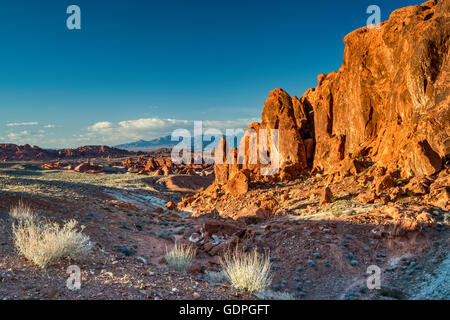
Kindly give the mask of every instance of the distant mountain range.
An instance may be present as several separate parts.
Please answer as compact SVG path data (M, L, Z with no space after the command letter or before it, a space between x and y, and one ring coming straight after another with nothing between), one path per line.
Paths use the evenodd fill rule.
M177 145L180 141L172 141L170 136L161 137L153 140L141 140L134 142L121 144L114 147L117 148L124 149L131 151L141 151L145 152L152 151L162 148L171 148ZM209 141L203 141L203 148L208 146L212 143ZM216 147L219 141L214 141L214 147ZM192 144L191 142L192 148L194 145L194 140L192 137Z
M147 141L148 140L141 140L134 142L121 144L115 147L118 148L123 149L131 151L151 151L156 150L162 148L171 148L179 143L176 141L171 141L171 136L164 136L166 137L161 137L156 139Z

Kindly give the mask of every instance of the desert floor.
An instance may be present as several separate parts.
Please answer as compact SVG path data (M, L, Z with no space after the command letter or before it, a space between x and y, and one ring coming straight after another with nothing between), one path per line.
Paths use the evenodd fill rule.
M265 292L250 295L236 290L221 276L219 258L211 252L215 242L198 250L195 265L184 274L170 270L164 260L166 250L181 240L187 241L192 234L214 224L209 216L190 217L190 213L165 208L168 201L179 202L192 184L189 176L181 176L187 188L174 188L169 177L155 177L130 174L86 174L70 171L42 170L37 162L5 162L0 167L0 299L261 299L450 299L449 212L440 208L424 205L417 197L406 195L393 203L362 204L351 195L365 186L345 182L333 190L336 200L324 206L319 205L319 199L315 191L324 183L313 177L286 184L279 184L270 190L252 190L247 197L270 193L275 197L281 197L288 214L245 225L232 221L222 221L245 231L240 240L246 247L270 250L273 279L272 287ZM9 216L9 209L23 199L41 216L61 223L66 220L76 219L95 245L85 261L65 261L42 270L20 256L15 248L11 231L13 221ZM429 224L420 224L420 229L402 232L393 237L373 237L373 231L387 220L380 212L392 210L393 205L396 211L419 215L425 211L434 218ZM73 292L66 287L67 266L77 264L82 270L82 288ZM381 268L382 290L370 290L366 287L367 267L374 264ZM221 239L228 239L227 233Z

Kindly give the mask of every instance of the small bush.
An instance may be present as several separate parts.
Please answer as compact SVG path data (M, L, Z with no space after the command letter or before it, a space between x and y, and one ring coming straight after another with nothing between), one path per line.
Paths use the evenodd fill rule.
M224 273L235 288L240 290L244 290L250 293L261 291L270 286L272 279L270 272L271 266L269 254L260 254L255 250L250 253L239 251L237 247L234 252L230 251L226 252L221 260L222 268Z
M225 274L221 271L217 272L211 271L206 271L205 273L205 277L208 282L218 284L216 283L221 283L227 280L227 278Z
M265 300L295 300L295 297L291 294L287 292L276 292L271 290L267 290L265 291L256 293L255 295L260 299Z
M400 290L395 288L383 287L383 285L379 291L380 295L397 299L401 299L403 295L403 292Z
M26 219L13 224L13 233L15 245L20 254L24 255L28 259L41 268L45 268L50 265L62 259L77 260L86 257L92 246L89 237L76 230L77 225L77 221L71 220L64 224L61 228L59 224L37 219Z
M35 216L29 204L21 200L19 200L18 204L15 206L11 208L9 213L10 217L17 220L33 219L36 217Z
M174 247L171 251L167 251L165 258L170 268L179 271L185 271L187 268L193 261L196 255L196 250L193 246L186 244L180 244L176 243Z

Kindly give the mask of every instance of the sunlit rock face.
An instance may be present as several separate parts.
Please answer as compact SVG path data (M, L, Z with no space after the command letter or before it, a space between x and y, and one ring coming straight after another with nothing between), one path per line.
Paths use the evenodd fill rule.
M347 35L344 40L346 46L343 65L337 72L319 76L318 88L307 91L302 98L313 105L316 147L314 162L315 167L329 172L334 170L337 163L347 157L369 156L378 165L400 170L402 175L406 177L414 175L429 175L441 170L442 159L450 153L450 97L450 57L449 53L450 39L450 0L443 0L438 3L434 1L429 1L419 6L410 6L394 11L388 21L383 23L380 29L361 28Z
M402 8L393 12L389 20L381 24L379 29L366 27L353 31L344 38L345 47L344 62L338 72L319 75L317 88L308 90L301 98L293 97L281 89L272 90L264 105L262 122L250 125L246 132L275 129L279 131L279 169L276 176L284 181L297 178L306 169L339 175L354 174L363 169L366 161L392 171L399 171L402 177L430 175L439 171L450 152L450 53L450 0L443 0L438 3L433 0L420 5ZM251 163L248 149L252 142L259 147L261 139L249 135L241 140L241 146L245 152L245 159L238 164L233 164L226 161L225 155L227 148L225 141L220 142L217 150L223 154L224 164L216 164L216 184L225 184L243 170L252 180L261 175L261 165ZM235 159L239 158L238 151L234 149ZM267 149L271 152L269 143Z

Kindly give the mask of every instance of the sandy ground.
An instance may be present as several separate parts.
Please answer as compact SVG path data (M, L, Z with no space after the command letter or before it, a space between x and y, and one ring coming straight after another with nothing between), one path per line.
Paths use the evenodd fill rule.
M167 248L171 248L177 240L186 241L192 233L201 233L203 228L213 223L209 217L191 218L188 212L170 211L165 208L166 201L178 202L186 192L191 193L202 187L196 176L192 179L186 176L176 178L139 176L131 174L92 175L69 172L39 170L34 166L15 169L4 165L0 173L0 299L240 299L277 298L281 292L294 299L449 299L449 226L442 223L423 227L421 231L394 239L374 238L370 233L376 226L370 223L361 223L362 217L381 209L380 205L366 205L339 201L326 207L313 206L317 198L300 194L297 201L294 196L289 200L292 207L304 214L290 214L249 225L236 222L237 228L243 228L238 242L249 249L269 250L272 263L273 284L266 294L250 295L234 290L225 279L212 279L209 272L220 271L217 255L211 255L212 243L199 245L196 261L202 268L186 273L170 271L164 259ZM15 250L11 234L11 222L7 211L21 199L26 200L39 215L60 222L74 218L87 228L83 231L89 235L94 246L88 258L81 262L64 261L43 271L35 267ZM76 263L82 271L82 289L74 292L66 289L67 267ZM371 265L378 265L382 271L382 290L370 290L366 288L367 268ZM344 212L350 209L356 212L339 217L335 212ZM292 185L279 187L295 190L301 186ZM233 236L224 232L221 239L228 239ZM414 204L405 204L407 210L413 210Z

